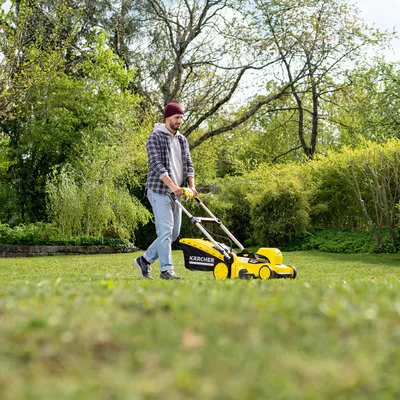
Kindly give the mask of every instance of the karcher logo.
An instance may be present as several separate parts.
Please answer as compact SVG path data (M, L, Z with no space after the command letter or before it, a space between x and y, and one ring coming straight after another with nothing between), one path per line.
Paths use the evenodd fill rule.
M191 256L190 256L189 259L189 263L193 264L204 265L213 265L214 263L214 258L212 257Z
M212 257L208 257L194 256L190 256L190 260L193 261L210 262L214 262L214 258Z

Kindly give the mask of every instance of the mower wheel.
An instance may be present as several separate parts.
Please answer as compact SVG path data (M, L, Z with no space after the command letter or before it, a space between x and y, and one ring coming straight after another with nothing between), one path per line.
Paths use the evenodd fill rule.
M223 280L227 278L229 274L228 266L226 264L222 263L218 263L214 268L213 273L215 279L219 280Z
M291 279L295 279L297 276L297 271L295 267L290 265L289 264L289 268L291 268L293 270Z
M254 274L249 274L247 269L240 269L238 275L239 279L250 279L255 278Z
M269 266L265 265L266 266L262 266L259 271L259 278L262 279L271 279L273 275L273 271L272 270Z

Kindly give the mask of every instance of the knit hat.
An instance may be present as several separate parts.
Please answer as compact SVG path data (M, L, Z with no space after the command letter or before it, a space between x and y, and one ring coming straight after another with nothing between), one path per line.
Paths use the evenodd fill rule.
M173 102L166 104L164 111L164 119L165 119L176 114L184 114L184 111L180 105L176 103L171 103Z

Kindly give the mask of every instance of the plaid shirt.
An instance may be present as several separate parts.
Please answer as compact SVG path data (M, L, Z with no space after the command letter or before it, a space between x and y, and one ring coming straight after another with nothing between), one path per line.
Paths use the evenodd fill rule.
M171 145L172 135L167 131L162 128L156 130L150 134L146 144L146 148L148 153L148 158L149 170L146 184L146 188L153 190L155 192L165 194L170 192L169 187L160 180L166 176L171 176ZM184 184L186 184L188 176L194 176L194 170L190 155L189 145L185 136L177 132L178 137L182 153L182 157ZM178 182L173 182L178 185Z

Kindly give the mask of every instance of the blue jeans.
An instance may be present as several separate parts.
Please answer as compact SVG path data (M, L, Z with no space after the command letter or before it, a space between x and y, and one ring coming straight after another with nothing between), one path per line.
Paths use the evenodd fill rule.
M159 257L160 263L160 269L162 272L173 268L172 259L172 252L171 245L178 237L180 232L182 211L180 207L176 204L171 195L165 194L160 194L148 189L147 195L153 210L157 235L157 239L151 244L143 255L146 260L151 263L155 262ZM180 196L176 196L177 201L180 201Z

